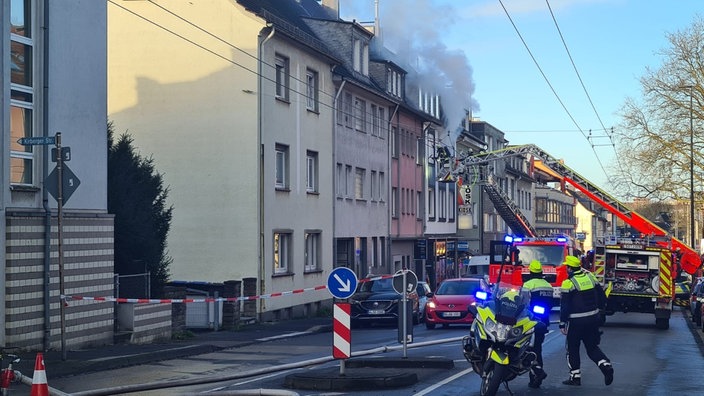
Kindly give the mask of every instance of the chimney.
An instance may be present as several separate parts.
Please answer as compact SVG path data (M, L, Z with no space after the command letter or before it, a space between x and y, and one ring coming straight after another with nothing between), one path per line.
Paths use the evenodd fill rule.
M322 5L331 17L338 19L340 18L339 9L339 0L322 0Z

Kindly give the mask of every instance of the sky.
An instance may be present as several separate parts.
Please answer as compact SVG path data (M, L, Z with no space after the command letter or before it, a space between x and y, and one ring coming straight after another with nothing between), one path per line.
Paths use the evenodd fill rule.
M656 70L662 65L660 52L670 47L667 35L683 31L691 26L696 17L704 17L704 1L694 0L379 0L381 33L385 45L398 53L421 51L433 54L433 60L415 59L416 65L430 76L436 68L466 94L459 95L464 107L472 109L472 115L504 132L510 144L535 144L605 191L611 193L607 176L617 166L614 148L605 130L618 129L621 121L619 112L627 98L641 99L640 78L646 75L647 69ZM375 0L340 0L340 15L344 20L374 21ZM452 63L437 61L446 56Z

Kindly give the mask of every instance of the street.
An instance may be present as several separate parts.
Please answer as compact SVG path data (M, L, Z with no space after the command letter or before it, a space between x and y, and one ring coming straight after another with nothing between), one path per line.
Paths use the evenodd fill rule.
M704 371L704 360L700 346L693 335L690 321L685 316L685 311L676 309L670 322L670 330L657 330L651 315L628 313L608 317L601 346L612 361L615 369L615 381L607 388L600 372L582 350L582 387L569 387L560 383L567 375L563 337L554 325L544 344L545 369L549 375L540 390L527 387L528 377L520 377L508 383L514 395L593 395L599 392L624 395L654 395L677 394L686 395L699 393L702 386L698 381ZM144 395L167 395L254 389L275 389L282 390L285 376L304 368L292 367L298 363L331 356L331 333L323 333L298 337L274 339L245 347L151 364L54 380L49 386L67 393L86 392L92 390L166 381L204 382L187 387L159 389L138 392ZM435 356L453 359L455 366L452 370L424 369L414 371L419 373L419 380L413 387L387 390L374 389L352 392L330 392L290 389L291 394L307 395L386 396L458 395L479 394L479 377L472 372L461 351L461 337L467 333L468 327L452 327L427 330L422 324L414 327L414 341L407 350L407 357ZM354 329L352 352L370 350L383 346L394 347L393 351L373 354L379 357L402 356L403 351L396 339L396 328L373 328ZM317 361L312 367L339 367L339 360ZM424 344L433 340L447 340L434 345L414 348L413 344ZM205 383L206 379L228 377L227 381ZM510 394L502 386L498 394ZM256 370L258 375L242 375Z

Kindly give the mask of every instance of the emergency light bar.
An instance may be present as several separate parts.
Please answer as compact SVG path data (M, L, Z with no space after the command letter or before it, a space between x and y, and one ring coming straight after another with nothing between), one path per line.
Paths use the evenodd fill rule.
M520 236L504 235L504 242L511 243L523 242L534 241L554 241L560 243L566 243L569 241L569 237L565 236L551 237L524 237Z

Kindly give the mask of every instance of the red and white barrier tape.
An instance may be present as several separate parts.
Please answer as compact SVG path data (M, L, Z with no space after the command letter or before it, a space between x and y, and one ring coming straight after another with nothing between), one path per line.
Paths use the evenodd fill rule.
M272 298L302 293L327 289L327 285L323 285L314 287L282 292L278 292L256 296L248 296L225 298L180 299L149 299L105 297L75 296L61 296L62 300L69 301L90 301L113 302L122 303L161 304L184 303L195 303L232 302ZM384 279L392 278L394 275L383 275L359 280L360 283Z

